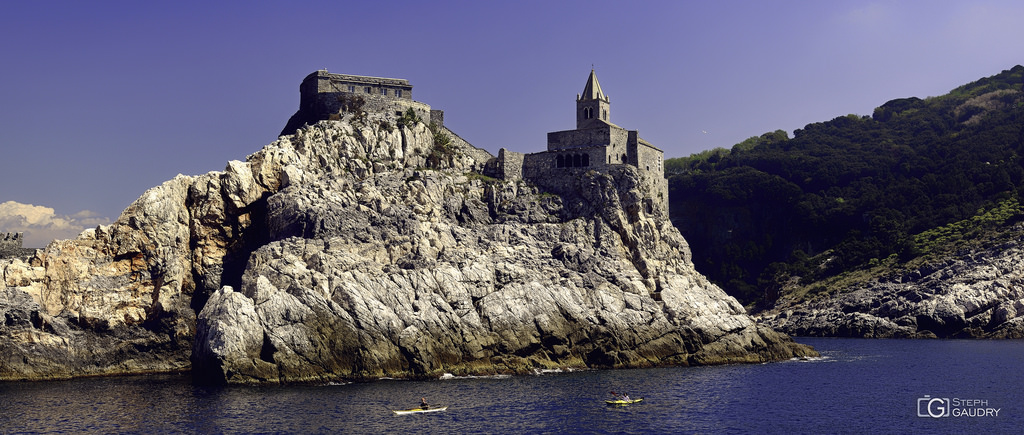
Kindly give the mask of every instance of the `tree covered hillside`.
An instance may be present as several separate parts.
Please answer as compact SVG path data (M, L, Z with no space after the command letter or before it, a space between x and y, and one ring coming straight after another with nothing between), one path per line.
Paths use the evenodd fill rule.
M746 304L770 304L779 297L781 284L797 280L806 284L881 264L901 264L929 253L935 246L978 235L974 231L986 225L1003 225L1021 217L1020 196L1024 189L1024 67L1018 65L997 75L970 83L939 97L895 99L875 109L872 116L847 115L796 130L792 139L782 130L750 138L728 150L720 148L665 162L670 185L670 207L673 221L691 244L696 268Z

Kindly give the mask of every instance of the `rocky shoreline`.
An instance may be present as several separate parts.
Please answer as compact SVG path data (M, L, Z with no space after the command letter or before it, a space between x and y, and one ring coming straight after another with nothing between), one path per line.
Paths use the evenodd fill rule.
M806 302L783 300L773 309L757 315L759 322L790 335L879 338L962 338L1007 339L1024 338L1024 251L1020 248L1024 237L1024 225L1016 224L1012 231L1019 235L986 248L966 249L947 259L931 263L903 275L876 279L835 295L819 297Z

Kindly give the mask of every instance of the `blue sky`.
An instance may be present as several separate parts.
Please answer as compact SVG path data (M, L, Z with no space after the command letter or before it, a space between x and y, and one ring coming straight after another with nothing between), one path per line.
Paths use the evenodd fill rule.
M445 124L475 145L495 153L501 147L524 152L543 150L547 132L574 128L574 97L581 92L592 64L611 103L611 122L638 132L672 158L733 144L768 131L791 130L851 113L865 115L891 98L939 96L958 86L1024 63L1024 3L1012 1L510 1L272 2L13 1L0 3L0 148L0 231L26 231L26 246L40 247L53 237L71 237L85 227L109 222L145 190L179 174L193 175L223 169L228 160L243 159L274 139L298 105L300 80L314 70L409 79L415 99L446 111Z

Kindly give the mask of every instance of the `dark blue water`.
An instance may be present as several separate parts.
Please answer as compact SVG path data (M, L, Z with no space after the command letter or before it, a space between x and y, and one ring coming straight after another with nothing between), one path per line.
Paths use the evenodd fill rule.
M187 375L169 375L86 379L56 382L0 383L0 433L36 432L53 433L122 433L127 432L198 433L700 433L1019 433L1024 427L1024 341L939 341L824 339L798 339L819 349L823 359L754 365L575 372L494 379L461 379L426 381L387 380L343 385L247 387L193 387ZM968 417L918 417L918 401L926 395L932 398L984 400L952 411L977 413L976 408L999 408L998 416ZM396 416L389 410L414 407L423 396L434 404L450 406L444 413ZM643 404L610 408L603 403L612 390L645 397Z

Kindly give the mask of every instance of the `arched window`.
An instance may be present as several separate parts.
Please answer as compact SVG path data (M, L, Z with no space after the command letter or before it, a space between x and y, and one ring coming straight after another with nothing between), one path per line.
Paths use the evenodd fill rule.
M572 166L575 167L580 167L581 165L581 156L577 154L572 156L572 160L573 158L573 162Z
M584 108L584 119L592 119L593 117L593 109L588 107L589 108Z
M556 168L563 168L565 165L565 160L563 156L559 154L556 158Z
M589 154L583 154L582 157L582 166L585 167L589 167L590 163Z

